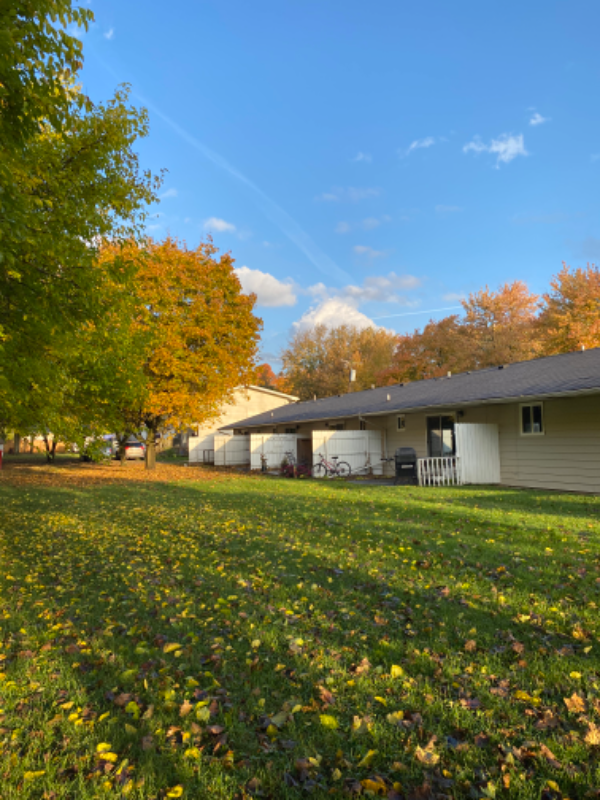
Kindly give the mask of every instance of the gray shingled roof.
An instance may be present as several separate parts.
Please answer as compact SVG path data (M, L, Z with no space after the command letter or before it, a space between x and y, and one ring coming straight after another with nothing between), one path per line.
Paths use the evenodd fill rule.
M236 429L288 423L298 423L324 419L339 419L420 409L490 402L504 402L514 399L583 392L600 392L600 347L595 349L564 354L440 378L418 381L286 405L227 426Z

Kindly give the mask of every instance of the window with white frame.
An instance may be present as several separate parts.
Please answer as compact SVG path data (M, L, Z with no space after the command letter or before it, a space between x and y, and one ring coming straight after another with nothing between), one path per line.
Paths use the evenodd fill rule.
M406 416L404 415L399 415L397 418L397 430L400 431L405 430L406 426Z
M540 435L544 433L543 414L543 407L542 403L533 403L531 404L522 404L520 408L521 410L521 435Z

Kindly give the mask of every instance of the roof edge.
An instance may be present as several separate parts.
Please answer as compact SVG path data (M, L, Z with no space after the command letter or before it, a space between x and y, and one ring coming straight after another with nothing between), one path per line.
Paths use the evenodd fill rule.
M437 409L467 407L472 407L482 405L504 405L517 402L517 403L535 399L543 399L600 394L600 385L596 389L570 390L560 392L514 396L506 398L495 398L450 402L407 407L392 407L384 411L337 414L334 413L315 418L298 420L289 419L279 422L274 419L271 423L267 421L249 424L244 421L226 426L230 429L264 427L289 424L304 424L329 420L337 420L365 417L381 417L396 413L408 413L421 412L431 409Z

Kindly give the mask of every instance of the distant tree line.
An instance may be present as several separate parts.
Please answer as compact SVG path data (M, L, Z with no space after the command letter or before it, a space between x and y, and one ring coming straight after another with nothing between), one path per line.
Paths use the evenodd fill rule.
M329 396L353 390L417 380L515 362L585 348L600 347L600 272L596 266L572 269L564 264L559 273L551 279L549 291L540 296L533 294L522 280L504 284L494 291L486 287L462 301L463 314L447 316L409 334L398 335L382 329L368 328L362 330L346 325L331 328L323 325L296 332L282 353L282 372L275 380L302 399ZM356 370L356 382L349 384L349 369Z

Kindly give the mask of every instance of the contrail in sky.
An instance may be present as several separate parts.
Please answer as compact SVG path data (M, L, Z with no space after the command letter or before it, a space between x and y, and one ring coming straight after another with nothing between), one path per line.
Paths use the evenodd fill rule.
M276 224L292 243L296 245L319 271L336 280L351 284L352 278L318 247L312 239L288 213L274 201L259 187L219 154L204 144L164 113L160 109L138 92L131 90L134 96L173 130L185 141L215 165L226 172L245 186L257 197L260 206L269 219ZM112 74L118 82L123 79L94 52L94 56L104 68Z
M403 317L413 315L420 315L444 311L456 310L462 308L462 306L457 306L453 307L450 307L434 309L417 311L401 313L402 314L394 314L376 317L372 318L373 321L395 317Z

